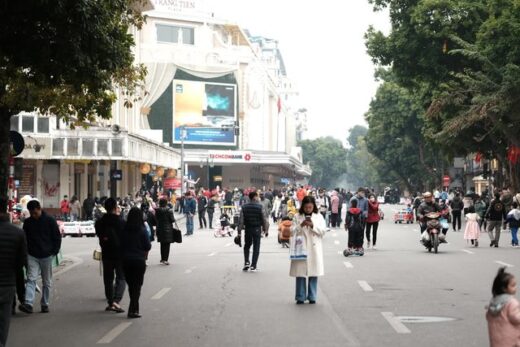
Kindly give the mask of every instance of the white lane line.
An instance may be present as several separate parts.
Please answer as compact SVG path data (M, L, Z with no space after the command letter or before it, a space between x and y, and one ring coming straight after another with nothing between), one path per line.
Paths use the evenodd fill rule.
M350 268L348 269L354 268L353 264L349 262L345 261L346 262L343 262L346 268Z
M216 255L216 252L213 252L209 254L208 257L211 257Z
M475 253L469 250L463 249L461 249L461 251L469 254L475 254Z
M369 285L367 281L357 281L360 287L366 292L372 292L373 290L373 288Z
M123 322L125 323L121 323L109 332L96 343L98 344L109 344L116 338L133 323L129 322Z
M169 287L167 287L162 289L150 299L154 300L158 300L161 299L164 295L170 291L172 289Z
M500 261L499 262L498 260L494 262L496 263L503 266L508 267L514 267L514 265L510 264Z
M337 237L339 235L337 233L333 233L332 235L333 237Z
M396 318L392 312L381 312L382 315L387 321L394 330L399 334L409 334L412 332L397 318Z
M340 242L339 240L335 240L334 242L337 246L338 244L339 246Z
M229 247L234 243L229 242L231 243L227 243L225 246L225 247Z

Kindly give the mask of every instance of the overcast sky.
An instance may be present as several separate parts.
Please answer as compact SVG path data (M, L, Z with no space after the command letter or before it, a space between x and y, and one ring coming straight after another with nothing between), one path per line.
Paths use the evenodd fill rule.
M289 76L296 82L301 95L295 106L309 109L308 131L306 138L313 138L330 135L343 141L348 133L348 129L357 124L366 124L363 117L376 90L377 84L374 80L374 67L366 51L363 36L370 24L387 33L390 26L387 11L374 13L367 0L322 0L318 1L304 0L295 1L283 0L206 0L206 4L213 6L216 17L235 21L255 35L278 39Z

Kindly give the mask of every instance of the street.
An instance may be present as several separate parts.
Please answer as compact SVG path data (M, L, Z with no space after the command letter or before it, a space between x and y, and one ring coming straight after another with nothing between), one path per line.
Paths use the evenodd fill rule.
M463 239L463 233L448 232L449 245L441 245L439 254L429 254L419 243L418 225L394 224L392 214L400 207L384 205L386 219L381 222L378 235L378 250L368 250L363 257L344 257L342 253L347 241L347 233L342 229L331 230L324 239L325 276L319 279L319 291L316 305L295 305L294 297L295 281L288 276L289 267L288 252L276 242L276 229L272 224L269 238L263 238L258 273L242 273L242 249L235 245L232 238L214 238L212 231L195 229L195 235L172 247L169 266L159 265L159 244L153 243L140 302L143 319L127 320L126 315L103 311L106 305L99 264L91 258L97 243L97 238L67 238L63 240L63 256L76 262L56 276L50 314L40 314L38 305L31 316L18 312L13 319L8 343L9 347L26 346L92 346L102 344L113 346L437 346L488 346L488 336L484 309L491 296L491 284L498 267L505 264L511 265L513 274L520 275L517 270L520 265L517 249L509 248L510 236L503 232L500 248L489 248L488 234L482 234L479 248L470 248ZM417 322L427 316L447 318L438 322ZM128 307L128 297L126 292L121 306Z

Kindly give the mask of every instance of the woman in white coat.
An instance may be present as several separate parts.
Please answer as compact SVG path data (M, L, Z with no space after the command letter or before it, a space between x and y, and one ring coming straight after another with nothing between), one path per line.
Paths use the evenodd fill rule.
M310 196L306 196L303 200L298 214L294 218L291 233L293 239L297 236L304 236L307 255L306 259L291 260L290 277L296 277L296 304L302 304L307 300L311 304L315 304L317 296L317 288L318 276L323 276L324 274L322 239L326 232L326 226L324 218L319 212L314 198ZM308 279L308 288L307 285L307 277Z

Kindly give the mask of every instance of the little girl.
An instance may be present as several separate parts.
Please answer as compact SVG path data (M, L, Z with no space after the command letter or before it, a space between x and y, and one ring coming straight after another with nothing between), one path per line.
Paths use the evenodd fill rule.
M490 302L487 308L486 318L488 322L488 327L490 343L490 347L501 347L520 346L520 304L515 297L517 284L513 275L505 271L505 267L499 269L498 273L494 280L492 290L493 297Z
M466 221L466 225L464 235L464 240L471 240L471 244L478 248L478 240L480 236L480 232L479 221L480 217L475 212L474 206L468 207L468 212L465 216Z

